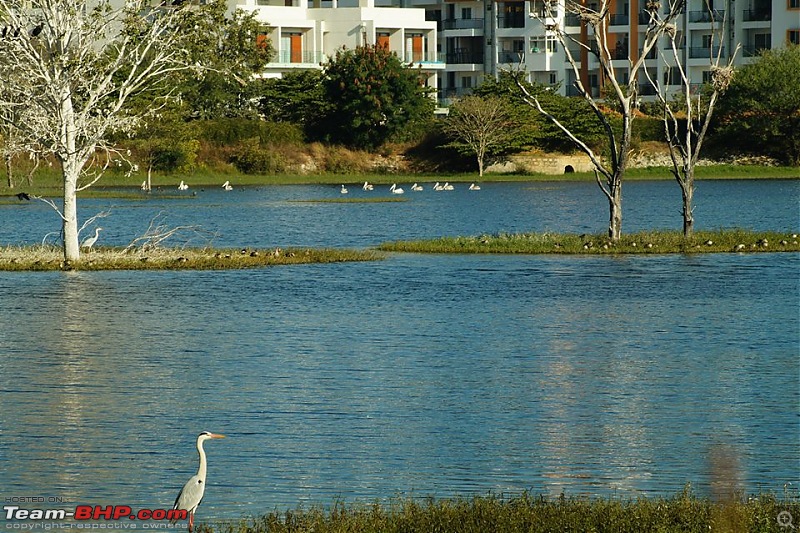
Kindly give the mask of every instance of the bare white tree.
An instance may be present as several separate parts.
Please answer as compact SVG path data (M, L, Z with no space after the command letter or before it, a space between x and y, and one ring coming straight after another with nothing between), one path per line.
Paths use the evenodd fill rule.
M574 85L578 92L588 103L605 130L609 152L608 161L575 135L555 116L546 110L535 96L528 91L518 78L518 85L526 102L552 121L577 147L588 156L593 164L597 183L608 200L609 210L608 236L613 241L620 240L622 228L622 193L623 177L629 161L632 127L639 96L639 74L645 63L645 59L657 45L659 38L673 23L680 11L672 10L664 16L660 12L661 4L654 0L648 1L646 9L648 22L640 48L628 51L627 46L612 40L615 36L608 31L611 24L611 0L601 0L595 10L579 0L552 0L545 3L544 16L541 20L547 31L554 35L563 48L574 75ZM600 83L605 89L605 99L613 101L614 106L621 116L621 133L615 132L611 120L601 107L600 94L593 94L581 66L586 67L590 56L596 57L600 70ZM577 15L586 31L581 31L585 39L566 33L560 25L547 22L556 18L559 13L571 13ZM580 55L576 57L572 50L578 50Z
M696 90L688 68L682 64L680 35L673 27L669 27L666 36L669 40L670 49L658 50L669 80L678 79L681 86L677 94L671 94L649 70L645 69L645 73L664 109L663 118L665 136L669 146L672 164L671 171L681 189L682 199L683 232L685 237L691 237L694 229L694 210L693 201L695 189L695 167L719 96L726 90L733 78L733 62L739 50L739 45L728 55L727 60L723 62L725 51L722 45L726 21L724 16L717 27L718 14L707 1L705 5L712 28L718 28L712 34L712 44L709 48L709 66L711 78L706 90ZM677 10L679 0L670 0L670 10ZM678 126L685 120L685 131ZM678 72L677 78L673 78L670 72Z
M469 95L458 100L451 106L449 115L443 123L443 130L455 140L450 144L458 148L475 154L479 170L479 175L483 177L486 155L492 150L500 147L515 135L515 124L504 100L498 97L482 97L474 95Z
M166 82L170 73L191 68L180 30L185 12L192 7L178 8L158 2L153 6L148 0L99 0L87 2L83 0L0 0L0 78L4 87L0 97L0 121L17 132L17 138L27 142L27 151L53 155L60 165L63 179L63 203L57 210L62 220L62 240L65 262L80 260L78 234L77 193L93 185L118 155L108 140L110 134L131 131L147 111L147 105L132 114L127 106L132 97ZM159 105L159 101L151 100L150 107Z

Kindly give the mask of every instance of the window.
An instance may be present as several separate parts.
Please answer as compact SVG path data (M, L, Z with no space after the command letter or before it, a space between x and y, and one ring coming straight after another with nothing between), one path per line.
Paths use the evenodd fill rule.
M771 48L771 34L754 34L754 46L755 50L767 50Z
M676 69L669 69L664 72L664 85L681 85L681 78L679 69L675 68Z
M706 35L702 35L702 48L709 49L712 47L713 41L713 35L708 34Z
M462 88L468 89L472 87L472 78L470 77L462 77L461 80L461 84Z
M708 70L704 70L702 73L702 81L704 84L708 84L712 82L713 76L713 75L712 71Z
M558 80L557 79L557 73L555 72L550 72L549 75L549 84L552 85L556 85Z
M788 30L787 35L787 41L792 44L799 45L800 45L800 30Z
M788 8L791 9L800 9L800 0L787 0L788 2Z
M466 20L472 19L472 9L470 8L462 8L461 11L461 18L464 19L468 19Z

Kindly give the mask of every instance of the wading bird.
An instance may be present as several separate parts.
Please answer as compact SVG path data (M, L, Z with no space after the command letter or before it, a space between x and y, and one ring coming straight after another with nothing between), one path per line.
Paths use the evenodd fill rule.
M223 189L227 191L229 191L233 190L233 188L229 181L226 181L222 186Z
M411 190L414 191L423 191L423 187L419 185L416 183L415 183L411 186Z
M396 184L394 184L390 187L390 191L394 194L403 194L404 192L404 190L403 189L396 186Z
M99 231L104 228L98 227L95 232L94 236L86 239L82 242L80 247L83 249L91 250L92 246L96 243L99 235Z
M179 190L186 190L190 187L187 184L186 185L182 179L178 187Z
M25 201L30 201L31 199L30 195L28 193L24 192L21 192L15 195L20 201L27 200Z
M473 183L469 186L469 190L480 190L481 188L481 187Z
M341 194L348 194L348 190L342 183L341 187L341 191L340 189Z
M188 530L191 533L193 529L194 514L202 499L204 494L206 479L207 464L206 455L203 448L203 442L210 439L218 439L225 438L225 435L203 431L198 435L196 445L199 456L199 466L197 474L191 477L183 487L177 497L173 506L173 510L187 510L189 515ZM175 519L170 522L174 523Z
M366 191L370 191L374 189L373 185L366 181L365 181L363 186L362 189Z

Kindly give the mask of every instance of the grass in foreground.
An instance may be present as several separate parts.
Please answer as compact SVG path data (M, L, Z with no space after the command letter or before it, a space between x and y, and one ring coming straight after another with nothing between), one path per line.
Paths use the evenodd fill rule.
M82 254L79 264L65 265L61 248L53 246L38 246L18 247L10 246L0 249L0 271L104 270L214 270L254 268L279 265L357 261L368 261L380 259L380 255L373 251L338 249L282 249L278 248L266 250L246 249L191 249L163 248L125 252L119 248L99 248Z
M304 532L327 533L362 532L399 533L472 533L605 532L622 533L667 532L705 533L712 532L784 532L788 530L779 523L779 514L783 517L789 512L795 521L800 514L800 502L793 498L779 499L772 494L717 503L696 497L688 489L676 496L668 498L642 498L634 500L561 497L553 499L525 493L518 497L487 496L420 501L409 499L394 501L388 504L354 505L336 504L330 509L315 508L275 512L231 524L201 525L201 533L295 533Z
M436 253L539 254L641 254L745 252L799 252L798 234L774 232L756 232L738 229L696 232L692 238L686 240L681 232L670 231L643 232L624 235L616 244L604 235L583 235L548 233L500 234L463 237L446 237L428 240L387 242L380 245L379 250L383 251L421 253Z

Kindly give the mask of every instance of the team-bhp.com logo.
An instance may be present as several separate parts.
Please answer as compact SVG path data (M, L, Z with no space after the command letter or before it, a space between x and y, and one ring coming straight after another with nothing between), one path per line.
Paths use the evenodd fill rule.
M100 520L120 520L125 519L147 521L153 520L158 521L162 520L177 521L188 519L188 511L181 509L143 509L135 511L129 506L121 505L117 506L81 505L76 506L73 512L63 509L26 509L16 505L5 505L3 508L6 520L61 520L72 519L77 521Z

